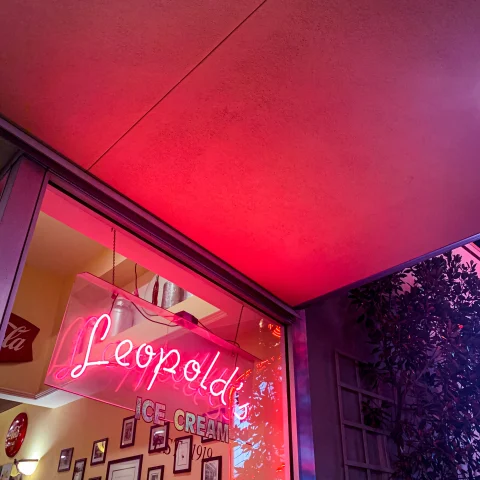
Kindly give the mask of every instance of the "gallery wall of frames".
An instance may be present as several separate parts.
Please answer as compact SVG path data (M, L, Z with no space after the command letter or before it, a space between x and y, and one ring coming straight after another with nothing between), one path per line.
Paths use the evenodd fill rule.
M19 413L24 412L28 415L28 432L19 453L19 458L39 458L38 466L34 474L23 479L36 480L44 479L73 480L112 480L118 476L114 473L120 469L132 469L137 480L164 480L178 478L187 478L209 480L220 480L230 478L226 469L230 447L223 442L204 440L197 436L186 435L178 431L169 422L162 426L149 424L130 416L128 411L88 399L81 399L61 407L52 409L23 404L0 414L0 438L4 438L12 421ZM11 463L12 459L8 458L3 447L0 451L0 465Z

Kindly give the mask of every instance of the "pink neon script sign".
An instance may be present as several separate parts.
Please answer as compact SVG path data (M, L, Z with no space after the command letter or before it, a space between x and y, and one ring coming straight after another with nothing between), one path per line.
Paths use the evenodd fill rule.
M246 417L253 390L254 370L259 359L247 351L207 330L106 282L90 274L83 273L77 276L72 290L47 373L45 383L53 387L130 410L134 409L136 398L140 397L167 405L167 420L173 421L174 410L179 409L202 416L207 413L209 418L218 417L227 422L235 418L239 420ZM112 309L112 298L122 298L122 310ZM144 315L156 320L149 322Z
M228 378L223 379L224 371L221 377L216 377L211 373L221 354L218 350L209 367L204 371L201 364L196 359L191 359L185 362L179 350L175 349L166 350L162 346L157 353L150 344L143 343L136 349L131 339L124 339L116 346L113 357L115 361L105 360L94 360L90 358L95 338L101 324L106 323L105 328L99 340L104 342L110 331L112 321L109 314L104 314L96 319L90 334L83 363L77 365L72 369L70 374L73 379L81 377L89 367L115 364L121 367L131 367L133 362L126 359L135 351L134 360L134 366L140 369L145 369L154 364L153 375L146 389L150 391L161 371L176 375L178 370L182 370L184 378L191 383L202 377L199 386L215 397L219 397L223 405L228 405L225 397L239 369L235 368ZM241 390L243 383L233 386L234 390Z

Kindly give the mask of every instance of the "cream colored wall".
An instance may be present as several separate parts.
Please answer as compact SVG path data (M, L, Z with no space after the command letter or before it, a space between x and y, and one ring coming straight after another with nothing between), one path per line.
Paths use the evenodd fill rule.
M25 394L29 396L37 394L49 388L43 383L51 356L55 345L56 337L61 324L75 278L74 274L66 276L41 268L34 267L27 262L24 268L12 311L16 314L38 327L40 331L33 343L33 362L13 364L14 363L0 364L0 389L7 393L21 396ZM104 252L91 261L85 270L101 275L111 266L111 254ZM118 262L125 260L119 256Z
M26 264L23 273L13 308L13 312L38 327L40 331L33 343L33 361L28 363L8 364L0 364L0 388L11 390L20 393L35 394L46 388L43 383L45 377L44 373L53 350L55 335L62 318L71 285L66 279L47 271L34 268Z
M82 399L56 409L49 409L24 404L0 414L0 439L4 439L12 420L21 412L27 412L29 423L26 438L22 447L16 458L39 458L40 462L34 475L28 477L29 480L71 480L73 471L58 473L57 469L60 451L65 448L74 447L72 465L77 458L88 458L85 479L100 476L105 479L108 461L131 456L143 454L142 479L146 479L147 471L150 466L165 465L165 480L176 478L191 478L197 480L201 480L201 460L192 460L192 474L181 474L173 475L173 448L169 455L158 453L148 455L148 443L151 424L146 424L142 421L137 422L135 446L119 449L123 418L131 416L132 412L88 399ZM93 441L109 437L106 463L102 465L90 466L90 459ZM203 445L212 449L213 456L223 455L223 480L230 478L228 474L228 462L229 446L220 442L213 442ZM5 454L3 446L0 450L0 465L12 462ZM170 439L184 435L170 424ZM200 437L194 436L194 445L200 444Z

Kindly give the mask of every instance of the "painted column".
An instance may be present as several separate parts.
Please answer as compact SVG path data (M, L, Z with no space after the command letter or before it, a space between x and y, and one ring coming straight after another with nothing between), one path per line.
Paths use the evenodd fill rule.
M293 391L291 395L292 409L295 414L291 417L294 442L296 441L297 445L294 444L292 450L294 464L295 480L316 480L315 461L315 454L313 438L312 419L312 410L310 390L309 363L308 354L306 322L304 313L302 310L301 315L293 325L288 328L289 334L289 353L291 360L291 365L290 372L293 372Z

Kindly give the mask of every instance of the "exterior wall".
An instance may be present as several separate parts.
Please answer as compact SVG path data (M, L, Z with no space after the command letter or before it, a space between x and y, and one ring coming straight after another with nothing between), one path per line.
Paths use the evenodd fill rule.
M355 321L357 315L355 309L350 306L346 293L336 293L308 308L306 314L309 367L312 413L312 420L315 455L316 475L319 480L339 480L344 478L342 450L335 365L335 352L338 351L362 359L367 359L368 351L365 335Z
M36 472L28 480L42 480L47 479L70 480L72 477L74 460L87 457L87 466L84 479L100 476L105 480L108 461L143 454L143 462L141 479L147 479L147 469L153 466L165 465L165 479L173 478L173 468L174 448L171 442L171 453L167 455L162 453L148 454L148 444L151 424L147 424L142 421L137 422L135 445L131 447L120 449L120 441L123 418L131 416L133 412L88 399L81 399L59 408L51 409L23 404L0 414L0 438L4 439L12 420L21 412L27 412L29 423L26 438L16 458L36 458L40 459ZM90 466L93 441L109 437L106 464ZM193 444L212 448L213 456L222 455L225 460L223 478L229 478L227 471L229 449L228 445L220 442L200 443L200 437L194 435ZM60 450L74 446L74 451L71 470L67 472L57 473ZM192 472L188 478L201 479L201 461L195 454L192 463ZM14 460L7 457L3 446L0 450L0 465L10 463ZM170 425L170 439L186 435Z

